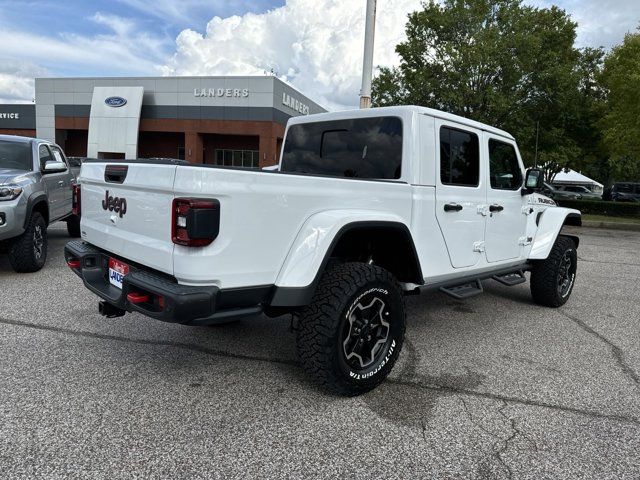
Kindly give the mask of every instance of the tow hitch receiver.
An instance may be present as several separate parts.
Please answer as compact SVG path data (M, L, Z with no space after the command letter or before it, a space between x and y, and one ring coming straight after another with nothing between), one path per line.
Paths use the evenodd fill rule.
M104 301L100 301L98 308L100 314L108 318L113 318L120 317L125 315L126 311L115 306L108 302Z

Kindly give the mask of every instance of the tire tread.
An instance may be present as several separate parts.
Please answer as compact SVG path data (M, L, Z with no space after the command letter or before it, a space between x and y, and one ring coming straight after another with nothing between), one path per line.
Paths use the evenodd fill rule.
M561 259L567 249L576 247L573 240L567 236L559 235L547 259L536 262L532 270L530 282L530 287L532 296L535 303L552 308L556 308L564 304L569 297L562 299L558 294L556 281L557 269Z
M386 375L375 375L370 382L357 386L345 382L334 370L334 352L332 347L344 307L345 298L349 298L367 283L378 281L387 282L399 291L402 299L401 314L404 319L404 298L397 281L391 273L377 266L360 263L346 263L333 266L324 273L316 289L311 303L301 311L301 319L297 333L297 353L304 370L321 386L332 392L343 395L356 395L372 389L384 381ZM394 354L385 367L387 371L391 370L398 356ZM403 320L398 349L400 351L405 331Z

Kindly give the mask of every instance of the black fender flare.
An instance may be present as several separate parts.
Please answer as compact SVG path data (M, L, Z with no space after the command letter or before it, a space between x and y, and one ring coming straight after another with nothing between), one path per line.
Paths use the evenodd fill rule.
M38 204L42 202L45 206L47 210L47 215L45 221L48 225L49 221L49 211L48 198L45 192L39 191L41 192L35 192L30 195L27 200L26 214L25 216L23 228L26 228L31 217L34 207Z
M344 236L351 231L374 228L379 229L395 230L401 234L410 246L408 253L411 257L410 260L416 268L416 277L413 281L419 285L424 283L424 278L422 273L421 266L413 238L409 229L405 224L399 222L385 221L356 221L345 225L338 231L332 240L326 252L320 267L316 273L313 281L308 285L304 287L275 287L273 295L269 304L274 307L295 307L307 305L311 302L314 293L322 275L323 274L336 247Z

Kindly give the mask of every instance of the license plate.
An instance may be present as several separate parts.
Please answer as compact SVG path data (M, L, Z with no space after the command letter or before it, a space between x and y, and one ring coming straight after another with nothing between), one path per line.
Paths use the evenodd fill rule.
M128 265L113 258L109 258L109 280L111 284L122 290L122 281L124 277L129 271L129 267Z

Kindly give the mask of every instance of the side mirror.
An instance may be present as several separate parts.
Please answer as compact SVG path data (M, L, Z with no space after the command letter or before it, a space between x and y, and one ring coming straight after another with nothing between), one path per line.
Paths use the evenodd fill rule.
M536 168L532 168L527 170L525 177L525 182L524 187L522 190L522 195L533 193L534 191L538 191L542 189L544 184L544 171L540 169Z
M51 161L53 162L47 162L44 167L43 172L43 173L47 174L48 173L57 173L64 172L68 169L67 168L66 164L63 162Z

